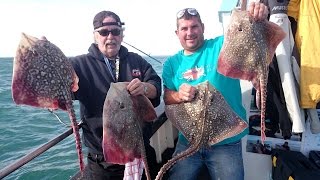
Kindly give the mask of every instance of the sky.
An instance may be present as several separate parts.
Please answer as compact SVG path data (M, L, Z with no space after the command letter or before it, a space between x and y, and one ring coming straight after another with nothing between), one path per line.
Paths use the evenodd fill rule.
M124 41L152 56L165 55L170 55L176 53L181 47L177 37L174 32L176 29L176 13L181 9L188 7L193 7L198 10L205 25L205 38L213 38L222 34L222 24L219 23L218 14L222 0L121 0L1 0L0 11L0 57L14 57L21 37L22 32L35 37L45 36L50 41L56 45L63 51L66 56L73 56L87 53L88 48L93 41L93 27L92 23L94 15L103 10L110 10L119 15L121 21L125 22ZM129 50L142 54L136 50L127 46Z

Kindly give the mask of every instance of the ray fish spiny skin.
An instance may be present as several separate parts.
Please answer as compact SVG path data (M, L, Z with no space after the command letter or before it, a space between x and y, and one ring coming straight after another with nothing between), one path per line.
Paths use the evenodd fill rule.
M23 33L18 47L14 61L12 83L12 95L13 99L16 104L23 104L37 107L53 109L60 109L68 111L76 141L76 148L78 153L80 169L83 173L84 168L79 131L72 100L72 90L75 91L78 89L78 78L71 64L68 59L59 48L45 39L41 40Z
M108 91L104 104L103 111L103 141L102 143L104 158L106 162L116 164L125 164L132 161L136 158L138 159L142 158L145 168L145 173L148 180L151 180L145 149L142 130L144 121L149 122L153 121L157 116L154 107L148 98L144 95L134 96L130 95L127 89L128 82L118 82L116 83L111 83L110 88Z
M168 118L179 131L188 139L190 146L188 149L175 156L162 166L156 178L157 180L162 178L165 172L178 161L190 156L196 152L202 147L209 147L226 139L241 133L248 127L247 123L235 114L223 97L221 93L214 88L208 81L206 81L196 86L197 90L196 96L193 101L184 103L167 105L165 107L165 111Z
M218 65L218 72L229 77L252 81L254 87L257 91L257 105L261 110L261 141L264 142L265 138L265 122L266 100L266 90L268 74L268 67L274 55L277 45L285 38L286 34L282 29L282 28L275 24L266 20L262 21L254 21L247 11L235 9L232 13L230 22L225 33L225 40L219 56Z

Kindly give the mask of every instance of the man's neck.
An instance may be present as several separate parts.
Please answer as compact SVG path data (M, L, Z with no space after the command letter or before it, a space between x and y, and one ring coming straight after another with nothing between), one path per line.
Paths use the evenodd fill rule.
M190 55L194 53L200 49L204 44L204 40L203 40L200 46L196 47L196 49L192 49L188 50L184 49L183 53L185 54L183 55Z
M114 60L118 59L118 55L110 57L104 56L109 60Z
M194 53L194 51L192 51L184 50L184 55L190 55Z

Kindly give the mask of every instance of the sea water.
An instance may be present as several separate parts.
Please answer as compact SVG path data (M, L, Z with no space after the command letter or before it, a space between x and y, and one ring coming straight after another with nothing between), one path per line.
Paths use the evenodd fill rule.
M55 112L67 126L62 123L51 113L48 110L24 105L17 105L13 102L11 92L11 86L13 66L13 58L0 58L0 169L3 169L21 158L69 129L70 121L67 112L60 110ZM28 180L26 179L35 180L68 179L76 173L79 169L78 159L75 144L75 139L73 134L68 137L56 145L4 178L8 180L19 179ZM162 69L162 64L165 60L167 56L154 56L160 63L149 57L144 57L153 67L161 77ZM78 122L80 121L79 116L79 105L76 100L74 103ZM84 155L87 149L83 146Z

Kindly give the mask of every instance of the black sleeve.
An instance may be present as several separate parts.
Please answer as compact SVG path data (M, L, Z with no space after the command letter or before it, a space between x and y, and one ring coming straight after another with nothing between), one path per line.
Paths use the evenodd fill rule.
M79 79L79 73L78 69L79 69L77 66L76 62L76 58L74 57L69 57L69 61L70 61L73 67L73 68L75 71ZM77 93L79 90L75 92L73 92L73 97L72 95L73 100L78 100Z
M141 57L142 61L141 60L142 68L144 73L143 74L142 80L143 82L147 82L154 85L155 86L157 90L157 94L156 98L152 99L150 99L155 108L157 106L160 104L160 98L162 91L161 79L159 75L156 72L152 66L145 60Z

